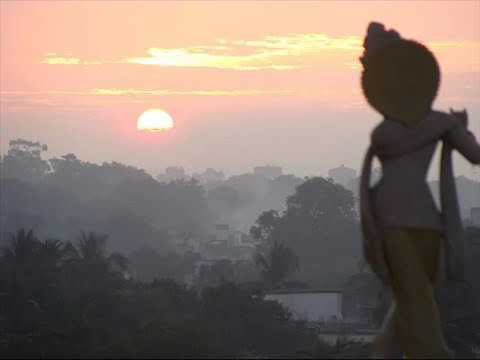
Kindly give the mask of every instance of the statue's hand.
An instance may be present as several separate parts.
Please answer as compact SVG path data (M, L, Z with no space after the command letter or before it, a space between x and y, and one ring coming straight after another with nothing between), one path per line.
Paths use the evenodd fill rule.
M465 109L461 111L456 111L451 108L450 109L450 114L458 119L463 123L466 128L468 127L468 115L466 109Z

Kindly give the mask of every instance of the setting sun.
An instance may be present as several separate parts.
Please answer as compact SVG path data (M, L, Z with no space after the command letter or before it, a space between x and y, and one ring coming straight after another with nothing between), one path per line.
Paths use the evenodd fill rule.
M174 126L173 118L166 112L162 110L158 109L151 109L142 113L137 122L137 129L140 131L158 132L171 130Z

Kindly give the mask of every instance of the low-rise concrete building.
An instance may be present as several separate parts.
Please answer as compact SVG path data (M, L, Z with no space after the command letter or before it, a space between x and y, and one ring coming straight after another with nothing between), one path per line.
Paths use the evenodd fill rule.
M338 321L342 319L342 291L338 290L284 290L272 291L265 294L265 300L277 301L291 312L295 320L300 320L310 322Z
M280 290L267 292L264 297L267 300L276 301L290 311L294 319L300 321L306 321L311 329L315 331L318 337L325 342L332 345L343 342L352 342L350 341L369 343L373 342L378 330L371 322L359 321L351 316L351 312L344 313L349 307L344 304L345 290L315 290L308 289L304 290ZM348 314L348 318L344 317Z

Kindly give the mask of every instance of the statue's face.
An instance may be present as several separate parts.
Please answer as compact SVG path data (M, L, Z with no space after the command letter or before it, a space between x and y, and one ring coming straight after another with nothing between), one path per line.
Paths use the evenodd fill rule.
M407 125L412 125L423 119L429 112L438 90L440 75L438 64L431 52L422 45L410 40L399 40L390 43L370 56L364 66L364 70L362 74L362 89L367 100L374 109L386 117L399 121Z

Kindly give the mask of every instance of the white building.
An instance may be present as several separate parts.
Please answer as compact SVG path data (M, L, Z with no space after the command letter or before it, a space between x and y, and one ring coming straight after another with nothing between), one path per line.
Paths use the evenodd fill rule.
M353 323L344 317L343 291L338 290L286 290L282 291L273 291L265 294L265 300L276 301L286 308L293 316L294 320L306 321L311 329L315 330L319 339L331 345L350 342L353 341L363 343L372 343L378 333L378 329L369 325Z
M323 330L319 331L318 337L325 342L334 347L337 344L356 342L363 343L373 343L378 334L378 330L370 329L361 329L354 331L337 331L335 330L331 331L327 330Z
M342 291L309 290L289 290L268 292L265 296L265 300L269 300L276 301L288 309L296 320L302 320L310 322L321 322L338 321L342 320Z

